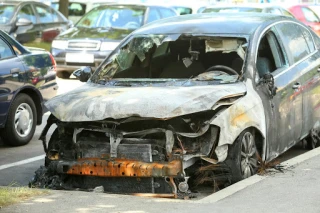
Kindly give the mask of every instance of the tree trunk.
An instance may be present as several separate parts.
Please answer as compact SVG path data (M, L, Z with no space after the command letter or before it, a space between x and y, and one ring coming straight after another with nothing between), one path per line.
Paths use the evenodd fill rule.
M59 10L67 19L68 17L69 14L68 13L69 0L59 0Z

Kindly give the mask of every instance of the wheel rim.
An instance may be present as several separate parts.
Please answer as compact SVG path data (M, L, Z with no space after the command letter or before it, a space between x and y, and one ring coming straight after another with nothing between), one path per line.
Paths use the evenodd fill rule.
M16 133L21 137L27 137L31 131L33 126L33 113L31 107L26 103L21 103L18 107L15 113L15 118L14 122Z
M247 178L255 174L255 171L257 167L256 150L254 138L253 136L250 132L246 132L243 136L242 140L241 141L241 168L242 174L244 178Z

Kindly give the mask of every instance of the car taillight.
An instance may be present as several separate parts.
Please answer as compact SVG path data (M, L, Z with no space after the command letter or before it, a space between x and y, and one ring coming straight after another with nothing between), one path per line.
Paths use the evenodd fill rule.
M56 71L56 62L52 54L50 53L49 52L50 57L53 67L54 71Z

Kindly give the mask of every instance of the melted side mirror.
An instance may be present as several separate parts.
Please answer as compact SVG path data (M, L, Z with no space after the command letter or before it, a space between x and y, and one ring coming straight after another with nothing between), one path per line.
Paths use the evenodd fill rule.
M78 69L73 72L73 75L82 82L87 82L89 78L90 78L92 74L92 70L91 67L87 66L83 67L82 67Z
M23 18L19 18L17 22L16 21L16 26L28 26L33 24L29 19Z
M272 74L271 73L268 73L264 74L262 79L263 83L267 85L270 93L270 97L273 98L276 94L278 88L275 85L274 78Z

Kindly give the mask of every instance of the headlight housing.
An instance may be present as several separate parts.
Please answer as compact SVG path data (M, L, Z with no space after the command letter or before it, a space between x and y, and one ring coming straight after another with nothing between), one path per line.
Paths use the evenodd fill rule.
M64 40L53 40L52 44L52 48L63 49L67 49L68 45L68 41Z
M101 45L100 50L103 51L111 51L115 49L119 44L119 42L102 42Z

